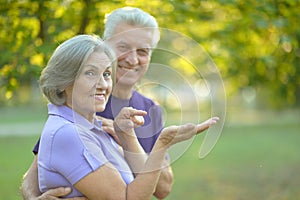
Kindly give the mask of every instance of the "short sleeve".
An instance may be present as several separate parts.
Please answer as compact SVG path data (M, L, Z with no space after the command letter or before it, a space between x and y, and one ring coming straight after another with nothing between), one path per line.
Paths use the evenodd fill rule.
M154 129L154 134L156 137L156 139L162 130L164 125L163 126L162 112L161 107L158 105L154 105L150 108L149 113L151 120L152 125L153 123Z
M107 160L101 151L101 148L96 146L94 143L94 148L98 150L97 153L99 153L99 157L97 159L94 155L90 150L86 148L85 144L84 144L80 135L80 131L74 126L70 125L65 125L57 131L57 132L54 136L52 145L50 163L53 168L64 176L73 185L85 176L93 171L97 169L107 162Z

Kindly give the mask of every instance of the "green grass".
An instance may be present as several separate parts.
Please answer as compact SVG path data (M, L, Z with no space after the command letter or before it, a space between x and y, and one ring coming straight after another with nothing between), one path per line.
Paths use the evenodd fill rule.
M241 126L225 127L217 144L211 153L204 159L198 159L198 152L202 141L201 137L195 139L193 144L183 156L172 165L175 176L175 181L172 192L168 199L187 199L192 200L207 199L211 200L226 199L233 200L237 199L248 200L256 199L263 200L300 199L300 193L299 189L300 179L299 171L300 167L300 124L277 124L269 125L249 126Z
M1 188L0 193L0 199L7 200L15 200L22 199L19 190L21 183L23 175L29 167L33 159L33 155L31 152L33 145L37 141L38 136L2 136L0 139L0 150L1 154L0 167L0 184Z
M297 121L280 123L268 123L256 125L235 125L225 126L221 136L217 144L211 153L203 159L198 159L198 154L204 135L197 136L190 146L179 159L172 163L172 167L175 175L175 180L172 192L166 200L175 200L179 199L198 200L204 199L213 200L225 199L232 200L250 200L254 199L263 200L289 200L300 199L300 192L299 188L300 182L300 158L299 154L300 150L300 125ZM0 136L0 150L1 154L0 167L0 199L11 200L21 200L19 189L22 177L32 162L33 156L31 152L32 148L38 137L39 132L34 135L26 136ZM23 121L26 117L33 120L37 115L40 121L44 120L44 113L41 114L27 111L29 116L18 116L17 121ZM16 113L10 113L5 120L12 119ZM1 123L6 123L1 119Z

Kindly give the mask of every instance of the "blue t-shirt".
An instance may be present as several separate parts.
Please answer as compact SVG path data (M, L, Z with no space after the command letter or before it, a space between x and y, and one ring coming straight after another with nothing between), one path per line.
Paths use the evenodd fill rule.
M40 140L40 144L38 158L38 171L39 187L41 192L44 192L52 188L56 188L62 186L67 186L72 188L72 193L66 197L83 196L73 185L88 174L96 170L109 161L119 172L125 183L128 184L134 179L133 175L127 163L118 149L118 144L106 133L101 128L101 124L96 119L94 124L92 124L83 117L70 108L65 106L56 106L52 104L48 104L48 112L49 116L43 130Z
M117 98L111 95L109 99L103 112L98 112L97 115L110 119L114 119L123 107L132 107L136 109L143 110L147 112L147 114L144 118L145 122L143 126L135 128L135 132L140 143L146 153L150 153L157 139L163 128L162 112L160 106L156 105L152 100L144 96L136 91L134 91L130 99L123 99Z

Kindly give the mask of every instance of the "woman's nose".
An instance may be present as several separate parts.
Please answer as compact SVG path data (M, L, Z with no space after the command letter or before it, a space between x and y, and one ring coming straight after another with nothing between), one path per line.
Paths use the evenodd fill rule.
M103 76L100 76L99 80L98 78L97 86L98 88L105 89L108 87L108 83L107 82L104 78Z

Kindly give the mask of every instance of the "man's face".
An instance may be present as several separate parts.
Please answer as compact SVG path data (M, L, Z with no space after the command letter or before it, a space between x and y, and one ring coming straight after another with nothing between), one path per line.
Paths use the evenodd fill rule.
M113 37L109 39L109 43L115 51L118 58L118 63L116 71L116 77L117 85L122 86L132 86L143 77L148 68L150 60L151 54L151 49L153 37L153 33L150 29L144 28L140 28L137 26L129 25L125 23L120 23L116 28Z

